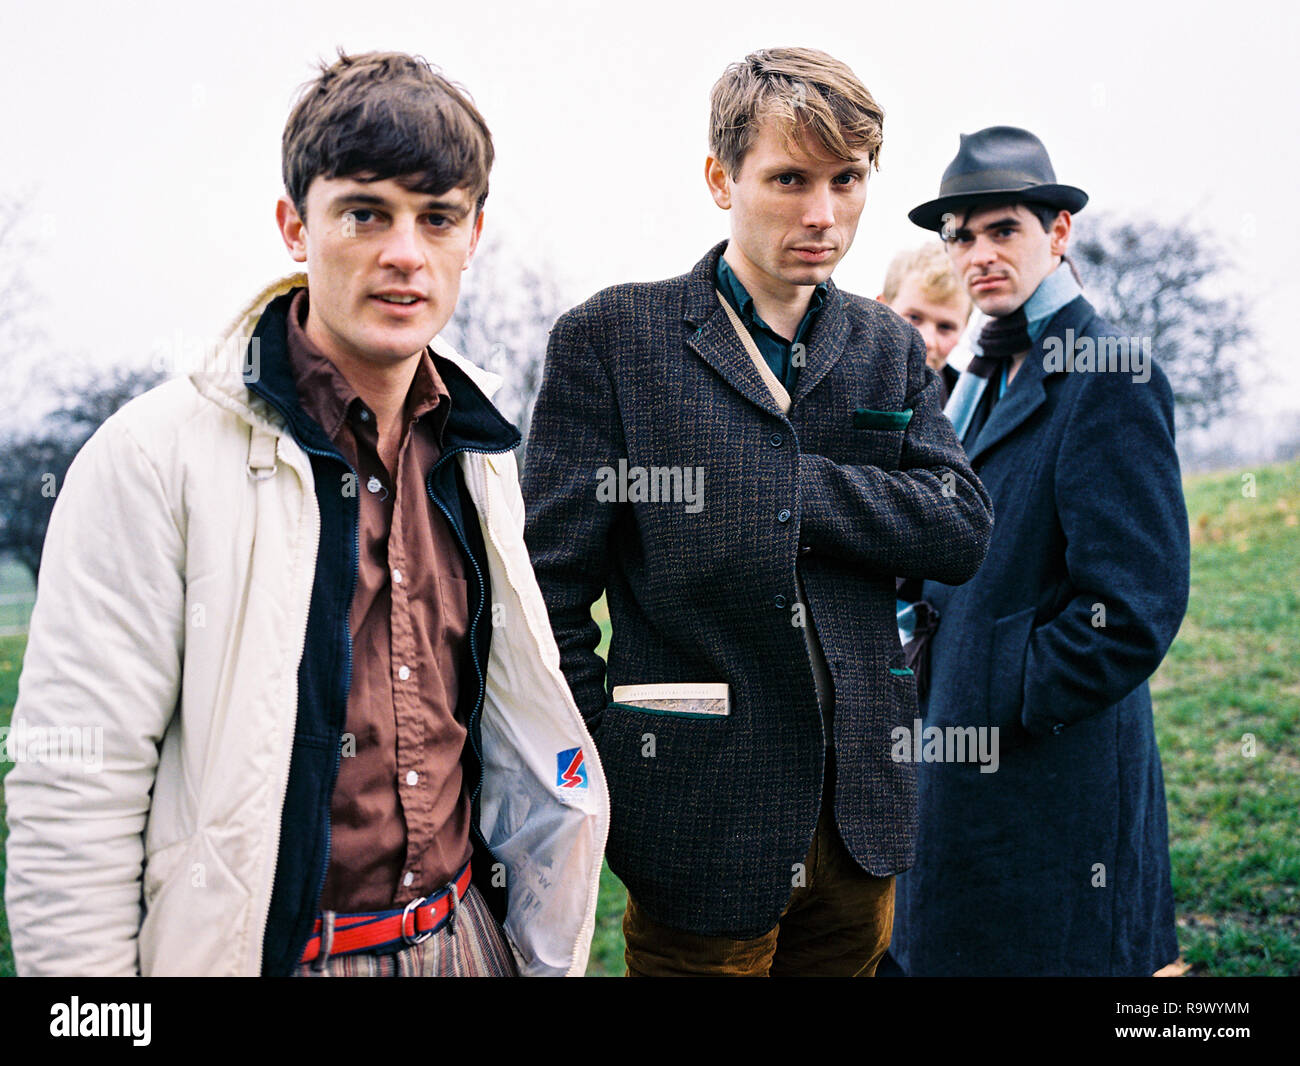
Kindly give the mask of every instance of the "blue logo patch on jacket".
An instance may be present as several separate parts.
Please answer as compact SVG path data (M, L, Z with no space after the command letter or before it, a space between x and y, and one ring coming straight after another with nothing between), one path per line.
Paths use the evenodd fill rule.
M568 749L557 754L557 787L564 788L580 788L584 789L588 787L588 777L582 749L578 748Z

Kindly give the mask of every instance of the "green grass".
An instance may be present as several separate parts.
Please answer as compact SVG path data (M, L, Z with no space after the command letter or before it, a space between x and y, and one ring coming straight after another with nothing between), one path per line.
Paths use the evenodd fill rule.
M1180 634L1152 683L1169 806L1171 852L1182 956L1195 973L1218 976L1300 974L1300 734L1300 462L1254 469L1254 496L1244 496L1242 472L1191 477L1185 484L1192 529L1192 596ZM621 919L627 893L606 866L602 872L596 929L588 975L621 974L624 970ZM0 726L9 723L25 641L0 637ZM0 907L0 976L13 974L7 927ZM607 650L610 628L604 600L592 610L602 629L601 654ZM0 887L3 882L5 823L0 819ZM1256 754L1246 755L1250 735Z
M586 976L622 976L626 968L624 955L625 945L622 930L622 920L627 898L626 889L606 865L602 864L595 931Z
M35 595L35 585L26 567L8 558L0 557L0 631L26 627L29 620L31 606Z
M8 727L17 693L17 683L21 666L21 660L26 641L24 637L0 637L0 727ZM8 831L4 800L3 779L12 765L0 757L0 977L14 976L15 972L7 922L2 901L5 878L5 843Z
M601 874L596 925L587 976L617 976L625 973L624 946L621 923L627 897L626 889L614 874L603 863ZM601 640L596 652L606 657L612 630L604 596L593 606L592 615L601 627Z
M1300 974L1300 787L1300 514L1300 463L1187 479L1186 494L1193 539L1190 605L1179 636L1152 683L1169 806L1174 885L1183 957L1197 972L1219 976Z

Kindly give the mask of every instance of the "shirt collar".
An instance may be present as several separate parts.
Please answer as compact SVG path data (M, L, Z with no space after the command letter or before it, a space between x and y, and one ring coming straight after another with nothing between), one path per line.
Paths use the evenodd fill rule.
M318 423L331 440L335 440L339 430L355 404L358 415L364 404L359 395L335 365L308 337L304 328L308 310L308 289L300 289L294 294L287 316L287 345L299 397L304 411ZM448 402L432 419L439 441L450 410L450 394L434 367L427 348L421 354L406 399L405 412L408 423L438 409L444 398Z
M1036 343L1044 332L1051 318L1062 308L1081 295L1082 291L1068 265L1064 261L1043 280L1023 306L1030 338Z
M722 255L718 257L717 280L720 288L731 295L741 315L775 335L775 331L760 318L754 309L752 297ZM804 320L824 305L827 292L827 282L821 282L814 288Z

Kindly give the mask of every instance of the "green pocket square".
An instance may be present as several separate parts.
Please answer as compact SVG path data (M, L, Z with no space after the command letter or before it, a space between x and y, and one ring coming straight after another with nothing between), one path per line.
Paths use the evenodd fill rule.
M913 414L913 409L907 409L900 411L880 411L864 408L853 411L853 426L857 429L881 429L890 430L906 428Z

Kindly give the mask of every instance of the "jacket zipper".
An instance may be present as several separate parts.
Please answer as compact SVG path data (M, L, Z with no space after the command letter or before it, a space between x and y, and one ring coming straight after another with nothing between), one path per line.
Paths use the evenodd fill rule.
M329 795L333 795L341 762L341 747L342 733L346 727L347 704L349 696L353 666L353 645L350 630L350 608L354 598L358 579L359 557L359 501L352 516L353 536L351 567L351 579L342 616L343 641L346 652L346 662L342 694L344 714L333 747L334 755L331 773ZM313 897L318 906L327 875L332 843L332 820L328 807L325 813L325 847ZM304 451L325 458L338 460L356 480L358 495L360 491L359 475L341 455L304 446ZM305 942L294 952L293 959L299 959Z
M272 886L267 898L267 906L263 916L261 936L257 939L255 960L253 969L256 975L261 975L264 958L264 940L269 917L269 909L274 886L274 872L277 864L282 832L282 818L277 818L275 822L274 835L274 847L275 859L272 865ZM296 703L292 709L293 719L290 732L289 743L290 751L283 777L283 791L287 794L287 785L291 764L293 735L296 725L298 709ZM307 625L304 615L302 637L298 646L296 660L300 663L305 650ZM307 599L307 610L309 611L311 596L309 589ZM319 528L317 538L317 552L319 552Z
M461 446L444 453L435 463L426 478L426 490L430 498L446 517L448 524L456 534L462 548L474 567L479 589L479 603L469 630L471 645L471 654L478 680L478 691L467 727L470 741L479 763L479 774L471 800L471 829L487 853L492 854L478 826L477 803L485 773L485 764L476 730L485 696L486 685L484 664L480 664L477 652L473 645L474 635L486 601L486 586L480 566L468 544L461 527L457 525L449 511L435 495L432 486L436 473L446 461L463 452L487 455L512 451L517 445L491 450L477 449Z
M360 489L359 476L340 454L308 446L293 433L291 420L282 406L268 396L263 398L284 417L286 431L305 453L338 461L357 479L358 493ZM343 629L346 658L344 693L345 707L344 727L346 724L346 698L350 689L353 661L353 649L347 610L343 614ZM328 870L328 864L332 843L332 827L328 811L325 820L325 849L317 880L314 896L318 903ZM350 590L347 600L349 606L355 595L359 554L359 515L353 514L353 527L354 531ZM261 974L264 958L265 929L269 921L269 910L274 888L274 871L271 892L268 896L262 924L263 931L257 948L256 973ZM330 784L331 796L335 785L341 761L341 734L336 740ZM281 821L277 820L275 844L277 867L280 843ZM306 635L305 621L303 641L298 654L299 664L305 651ZM318 531L317 558L319 563L320 540ZM311 491L315 492L315 475ZM291 738L290 762L292 755L292 736ZM309 613L311 598L309 594L308 607Z

